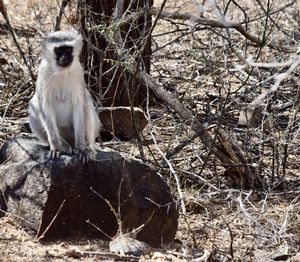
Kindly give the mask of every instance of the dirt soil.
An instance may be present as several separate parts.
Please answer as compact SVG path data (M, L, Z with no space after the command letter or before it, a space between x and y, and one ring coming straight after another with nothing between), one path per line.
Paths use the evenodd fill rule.
M204 24L196 24L192 21L164 19L159 20L153 34L152 76L171 94L175 96L198 117L213 135L216 128L221 128L244 152L259 175L261 187L250 190L235 189L224 173L224 168L214 156L210 154L201 141L193 132L167 105L158 103L147 108L150 124L143 132L145 139L153 142L143 148L147 163L163 175L178 198L182 193L183 201L178 203L181 209L180 221L177 236L173 243L139 257L130 257L108 253L108 243L101 240L63 240L53 243L41 242L36 238L27 234L10 215L0 218L0 261L267 261L300 261L300 199L299 101L300 97L299 78L299 64L283 79L277 91L269 92L279 75L289 67L275 67L245 66L245 60L260 63L288 62L299 54L291 50L299 47L300 31L300 1L255 1L219 1L219 7L222 12L226 11L226 19L243 24L248 31L265 39L265 43L271 43L290 48L290 52L264 46L262 49L233 29L226 30ZM0 15L0 110L1 114L0 143L25 130L22 124L27 114L27 104L34 91L33 82L5 25L4 19ZM53 29L58 11L57 1L29 0L5 0L7 11L12 25L16 31L20 45L28 57L32 71L36 74L40 56L40 45L42 34ZM212 0L207 0L205 5L200 5L201 1L180 1L168 0L165 10L173 13L183 12L211 19L220 19ZM257 97L264 92L269 93L261 104L258 125L252 127L238 126L240 116ZM136 141L108 141L103 145L141 158ZM66 11L63 27L68 28L76 25L76 6L69 6ZM175 147L183 143L187 143L181 150L174 152ZM156 0L154 5L159 8L163 0ZM166 159L168 153L172 155Z

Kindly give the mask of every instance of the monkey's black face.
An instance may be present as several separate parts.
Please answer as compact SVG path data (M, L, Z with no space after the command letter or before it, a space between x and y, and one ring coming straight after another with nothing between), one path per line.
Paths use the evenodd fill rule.
M71 46L65 46L67 45L63 46L55 47L54 50L56 57L57 64L62 67L66 67L70 66L73 60L73 54L72 56L73 51L73 47Z

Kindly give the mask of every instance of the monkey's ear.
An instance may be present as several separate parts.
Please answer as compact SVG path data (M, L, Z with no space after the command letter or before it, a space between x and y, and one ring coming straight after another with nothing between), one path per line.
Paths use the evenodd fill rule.
M47 41L49 37L53 32L49 32L45 34L41 33L42 39L41 40L42 48L46 48L48 43L47 42Z
M82 35L78 32L75 33L77 34L76 41L76 45L74 46L77 50L78 54L81 52L83 45L83 39Z
M83 42L83 38L81 34L78 32L77 33L77 40L81 42Z
M47 39L48 33L47 35L43 35L41 40L42 52L44 50L45 51L47 47Z
M80 33L75 29L73 28L68 31L67 32L73 36L73 38L79 41L82 41L82 37Z
M43 32L40 32L41 36L41 43L44 44L46 39L47 39L49 33L44 34Z

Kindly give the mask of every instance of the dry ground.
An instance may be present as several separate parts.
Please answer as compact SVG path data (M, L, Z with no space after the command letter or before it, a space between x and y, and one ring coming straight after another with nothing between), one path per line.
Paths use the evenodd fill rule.
M289 61L296 54L279 51L268 47L258 48L234 30L227 31L202 25L196 27L192 21L180 21L160 20L153 34L153 44L152 75L171 93L175 95L207 125L213 130L218 124L242 148L258 171L263 187L248 191L233 189L226 177L222 176L224 169L212 155L206 160L207 152L199 138L195 138L166 162L162 155L172 151L179 144L193 137L193 131L187 126L165 104L149 107L150 125L144 132L145 137L154 139L155 143L144 149L149 164L163 174L178 197L178 189L174 176L179 178L181 191L184 197L184 207L182 207L178 233L174 243L141 257L140 261L263 261L299 261L300 231L300 191L299 126L299 66L283 81L277 91L269 95L263 103L262 120L258 127L246 128L237 126L240 110L244 109L264 90L272 87L275 75L287 69L283 68L237 67L243 64L240 58L253 56L253 60L261 63ZM66 241L42 244L22 230L10 216L0 219L0 261L88 261L137 260L107 253L108 244L102 241ZM28 73L4 25L4 20L0 17L0 94L1 130L0 137L2 142L21 130L15 120L28 114L26 105L34 90ZM250 32L260 36L265 35L267 41L273 41L282 46L297 47L300 35L299 0L282 11L275 12L293 1L237 1L242 10L232 1L219 1L221 10L225 10L226 3L231 2L226 17L236 22L250 21L247 27ZM24 1L5 1L12 24L16 30L23 50L29 56L35 73L38 62L41 33L53 28L57 11L57 1L28 0ZM178 10L198 14L194 1L174 1L168 0L166 9L174 12ZM139 152L135 142L118 142L106 142L105 145L121 151L127 151L138 158ZM268 2L274 14L267 19L263 9L267 10ZM67 9L68 16L72 22L74 9ZM208 12L207 16L216 19L215 15ZM170 165L175 171L170 173ZM155 4L160 6L161 0ZM291 101L291 105L284 107Z

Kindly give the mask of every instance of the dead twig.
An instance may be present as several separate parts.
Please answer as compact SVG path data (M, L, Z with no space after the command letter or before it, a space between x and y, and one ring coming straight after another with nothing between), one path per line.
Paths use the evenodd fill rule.
M173 156L179 152L185 147L192 142L198 137L198 134L194 134L192 137L182 142L177 146L173 149L168 152L167 151L166 158L169 159Z
M62 0L62 1L59 12L58 16L56 18L56 22L54 30L57 31L61 30L60 29L61 22L63 14L64 14L65 8L68 4L71 1L69 0Z
M25 54L22 49L20 45L16 34L15 31L10 22L5 5L3 1L4 0L0 0L0 11L5 20L7 27L12 36L14 42L27 68L31 77L33 82L37 81L36 80L36 78L28 61Z
M42 234L38 237L38 241L42 239L48 231L56 219L61 210L64 205L66 200L64 199L60 206L58 210L51 221L50 222L49 224Z
M279 87L282 81L292 74L292 73L295 69L300 63L300 56L298 56L291 64L289 68L286 71L275 76L275 82L270 89L269 89L258 96L252 103L253 105L257 105L261 103L268 95L275 92Z

